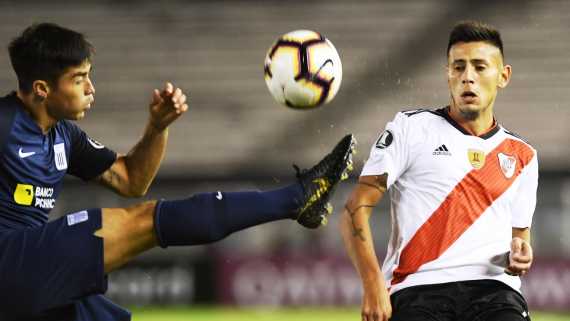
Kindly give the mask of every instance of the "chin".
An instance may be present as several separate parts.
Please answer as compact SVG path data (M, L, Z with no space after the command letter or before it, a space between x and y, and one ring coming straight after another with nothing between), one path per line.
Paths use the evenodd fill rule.
M460 107L459 110L461 115L464 119L472 121L472 120L476 120L479 116L480 112L480 109L475 107L476 108L470 107Z
M85 116L85 112L81 112L75 115L74 116L72 119L73 120L80 120L84 118Z

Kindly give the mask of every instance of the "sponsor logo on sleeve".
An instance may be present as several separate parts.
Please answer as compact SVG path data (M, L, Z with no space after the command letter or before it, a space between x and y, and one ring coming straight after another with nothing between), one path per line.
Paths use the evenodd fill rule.
M68 226L70 226L84 222L88 220L88 212L85 210L82 211L70 214L66 216L67 220Z

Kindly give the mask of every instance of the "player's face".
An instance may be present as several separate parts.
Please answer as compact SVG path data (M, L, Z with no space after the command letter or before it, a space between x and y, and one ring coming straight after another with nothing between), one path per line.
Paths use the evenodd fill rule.
M460 114L467 120L474 120L482 113L487 111L492 112L492 108L499 88L504 88L508 83L511 73L511 67L508 65L503 65L503 60L499 49L496 47L486 42L461 42L454 45L450 48L447 67L448 83L450 91L452 108L457 108Z
M78 66L68 68L64 74L58 80L58 84L57 88L51 88L46 100L47 110L51 117L58 120L62 119L77 120L84 117L85 111L89 109L94 101L94 96L95 90L92 82L90 78L91 63L87 61Z

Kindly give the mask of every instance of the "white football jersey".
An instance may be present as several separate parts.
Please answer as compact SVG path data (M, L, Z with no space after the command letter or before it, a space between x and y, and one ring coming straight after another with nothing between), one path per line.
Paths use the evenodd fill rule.
M538 167L536 150L520 138L498 125L483 135L475 136L468 133L448 115L447 109L433 110L418 110L398 113L393 121L389 122L371 150L370 156L363 169L361 176L388 174L388 185L391 204L392 231L383 267L383 271L391 293L410 286L480 279L491 279L501 281L520 292L520 277L507 275L504 270L507 265L513 227L523 228L530 227L535 206L538 180Z

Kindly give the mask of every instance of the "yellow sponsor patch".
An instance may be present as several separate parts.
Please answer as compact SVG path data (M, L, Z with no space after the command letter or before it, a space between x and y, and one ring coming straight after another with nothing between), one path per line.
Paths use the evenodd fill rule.
M31 205L33 200L34 194L34 188L32 185L26 184L17 184L14 194L14 200L17 204L29 206Z

